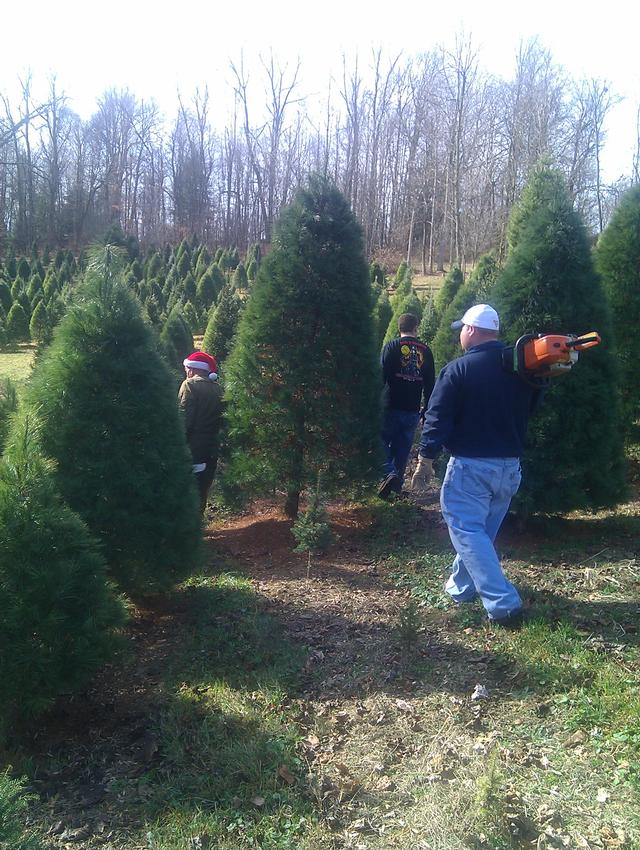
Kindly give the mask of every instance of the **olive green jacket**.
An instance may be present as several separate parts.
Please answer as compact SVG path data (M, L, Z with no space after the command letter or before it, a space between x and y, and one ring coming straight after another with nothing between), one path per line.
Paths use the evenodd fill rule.
M179 407L184 412L187 441L192 454L193 463L207 463L218 455L219 432L222 420L223 403L222 398L222 389L219 383L200 376L184 379L179 391L178 398Z

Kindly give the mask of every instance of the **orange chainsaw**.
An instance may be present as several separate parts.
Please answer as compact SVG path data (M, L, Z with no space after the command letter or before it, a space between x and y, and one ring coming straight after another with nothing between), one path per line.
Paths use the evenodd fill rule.
M547 383L549 378L568 373L578 360L580 351L598 345L601 341L600 335L594 331L581 336L569 335L541 335L528 334L521 336L514 345L503 350L503 363L508 370L516 372L523 380L535 386L541 386Z

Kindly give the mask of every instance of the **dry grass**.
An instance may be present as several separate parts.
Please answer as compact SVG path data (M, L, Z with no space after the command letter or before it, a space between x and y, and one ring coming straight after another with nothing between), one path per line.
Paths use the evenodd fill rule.
M35 346L28 344L22 344L14 348L0 350L0 378L7 377L18 383L28 376L30 368L35 352Z

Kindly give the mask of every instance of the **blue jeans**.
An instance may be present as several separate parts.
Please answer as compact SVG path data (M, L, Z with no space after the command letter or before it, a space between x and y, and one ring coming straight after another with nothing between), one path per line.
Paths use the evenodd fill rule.
M470 458L453 456L449 461L441 490L441 510L448 527L450 537L457 554L452 567L452 574L444 587L455 602L467 602L479 596L490 619L504 618L522 609L522 601L516 589L505 577L493 544L498 531L521 481L520 463L518 458Z
M392 409L385 410L382 432L382 438L386 459L384 465L385 474L395 473L403 482L405 470L413 443L416 429L419 419L419 412L415 412Z

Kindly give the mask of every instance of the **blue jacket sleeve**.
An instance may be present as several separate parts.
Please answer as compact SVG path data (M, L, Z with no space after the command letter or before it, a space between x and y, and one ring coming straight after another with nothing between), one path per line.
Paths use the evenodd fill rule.
M419 455L431 459L435 459L453 430L458 405L460 378L455 369L450 368L451 364L442 369L436 381L424 419L424 423L418 450Z

